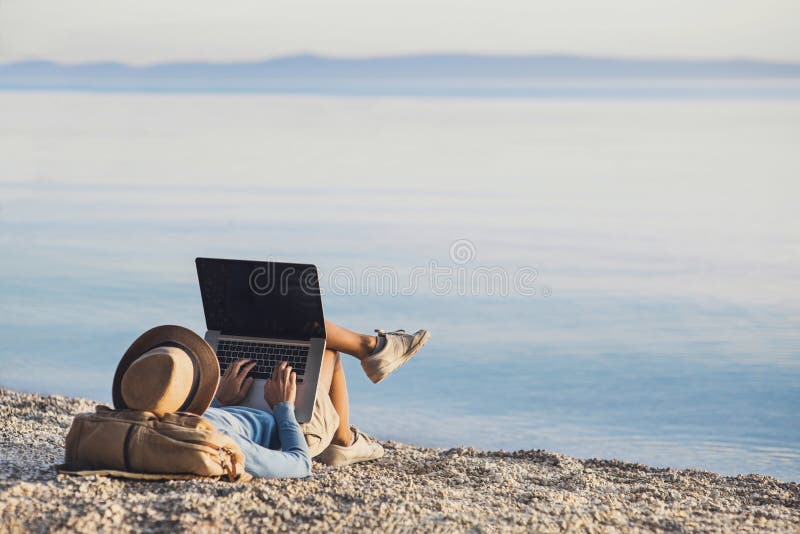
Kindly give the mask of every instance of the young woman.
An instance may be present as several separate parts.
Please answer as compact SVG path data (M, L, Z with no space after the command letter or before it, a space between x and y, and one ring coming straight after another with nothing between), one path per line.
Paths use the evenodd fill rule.
M379 443L350 424L348 394L344 372L339 353L349 354L360 360L365 373L374 383L378 383L416 354L429 338L429 331L421 330L409 335L402 330L391 332L376 330L376 336L359 334L326 320L327 348L324 355L313 414L310 422L298 424L294 416L296 376L286 361L277 366L264 388L264 397L273 413L236 405L244 399L253 383L253 378L247 376L256 363L242 359L229 366L221 378L215 399L203 415L212 422L219 431L228 435L240 445L246 457L245 468L252 475L258 477L305 477L311 474L311 457L327 465L341 466L383 457L383 448Z

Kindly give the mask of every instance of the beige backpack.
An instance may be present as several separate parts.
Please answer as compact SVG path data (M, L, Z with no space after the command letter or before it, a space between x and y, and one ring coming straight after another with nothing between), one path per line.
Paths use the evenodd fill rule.
M65 464L58 466L58 472L81 475L103 475L152 480L226 476L229 481L245 481L253 478L244 471L245 458L240 448L230 437L218 432L210 422L199 416L183 412L166 414L160 418L151 412L128 410L115 411L105 406L97 406L95 413L83 413L76 415L66 438Z

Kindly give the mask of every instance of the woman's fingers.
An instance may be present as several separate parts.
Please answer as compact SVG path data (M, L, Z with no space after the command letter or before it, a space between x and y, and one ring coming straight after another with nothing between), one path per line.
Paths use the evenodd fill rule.
M242 377L246 376L256 365L258 363L254 361L250 361L248 364L244 365L240 368L239 375Z
M253 377L247 377L242 383L242 384L239 391L243 393L243 397L246 395L252 385L253 381L254 381Z
M287 372L286 369L289 368L288 362L284 361L278 364L274 369L273 374L273 379L279 380L284 382L287 376Z
M242 366L246 363L250 361L251 360L245 359L241 359L243 360L238 360L231 364L226 372L226 374L229 372L233 374L234 376L238 374Z

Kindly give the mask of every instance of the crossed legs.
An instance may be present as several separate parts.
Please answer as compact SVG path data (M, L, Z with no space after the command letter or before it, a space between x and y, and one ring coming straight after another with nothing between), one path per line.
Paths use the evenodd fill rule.
M348 446L352 442L353 436L350 428L349 413L349 399L344 371L339 352L351 355L360 360L372 354L377 344L377 337L357 333L340 326L330 321L325 321L327 346L323 359L319 384L318 394L328 394L339 417L339 425L332 441L336 445Z
M344 371L339 354L341 352L352 355L360 360L370 355L375 348L377 341L375 337L354 332L329 321L325 322L328 349L325 352L321 373L320 381L323 385L319 392L325 391L330 397L333 405L339 417L339 425L332 441L336 445L348 446L352 442L353 436L350 428L349 413L349 399Z
M371 380L377 383L415 354L428 338L428 331L421 330L411 336L400 331L386 333L381 331L381 344L378 348L378 337L355 332L326 320L326 349L323 359L317 393L318 398L322 395L328 395L334 409L339 417L339 423L330 443L342 447L350 447L356 438L351 430L350 421L349 399L344 371L339 352L349 354L362 361L362 366ZM368 459L378 457L374 455L383 451L380 445L366 443ZM348 462L364 460L350 458ZM375 353L372 359L364 360ZM393 336L390 341L387 336ZM365 435L368 441L372 439Z

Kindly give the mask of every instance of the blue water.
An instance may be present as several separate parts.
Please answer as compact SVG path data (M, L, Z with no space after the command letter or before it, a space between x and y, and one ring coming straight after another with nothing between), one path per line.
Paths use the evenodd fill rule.
M356 330L428 327L434 336L422 352L384 383L372 386L353 359L346 362L354 422L379 437L426 445L516 449L542 448L577 456L615 458L663 466L703 468L727 474L758 472L800 481L800 226L796 212L800 104L788 102L590 102L352 99L257 96L0 94L0 150L0 369L0 386L110 400L110 382L118 359L137 334L158 323L183 324L201 333L205 330L193 262L196 255L313 262L321 268L326 317ZM486 268L509 275L536 269L528 291L493 292L499 283L464 288L459 282ZM445 268L452 287L425 280L409 290L410 272ZM380 288L363 273L390 272L403 291ZM344 272L352 273L354 286L342 291Z

